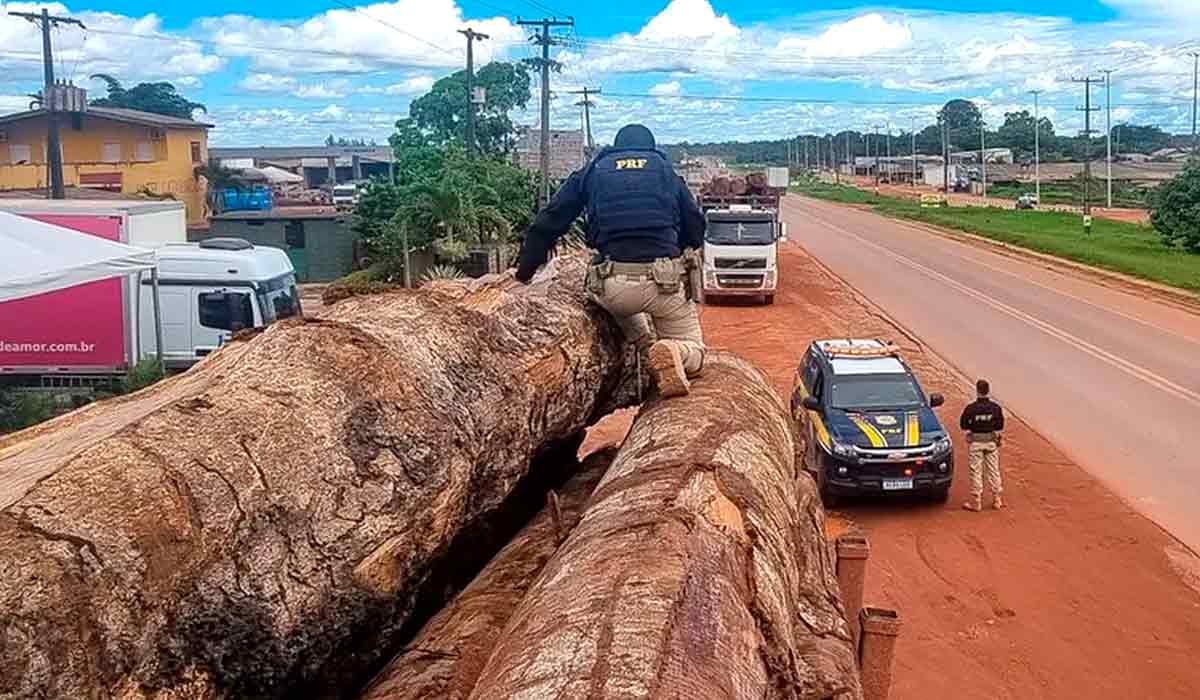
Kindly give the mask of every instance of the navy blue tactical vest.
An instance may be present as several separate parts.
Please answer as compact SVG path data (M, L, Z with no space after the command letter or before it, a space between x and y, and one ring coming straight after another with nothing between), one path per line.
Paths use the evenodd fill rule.
M603 252L614 238L628 239L645 236L650 248L677 247L680 214L678 200L678 179L666 158L658 150L619 149L610 148L598 154L585 181L588 197L587 211L589 236L594 247Z

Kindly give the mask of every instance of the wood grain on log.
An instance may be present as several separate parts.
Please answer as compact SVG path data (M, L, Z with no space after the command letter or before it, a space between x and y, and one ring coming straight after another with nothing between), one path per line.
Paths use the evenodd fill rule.
M548 278L527 288L510 280L350 299L326 311L320 319L277 323L249 342L233 342L182 376L146 390L131 401L155 403L165 392L177 394L64 461L0 514L0 694L6 697L121 698L336 697L388 659L389 642L411 613L415 592L458 534L496 508L525 475L536 452L579 431L629 393L618 331L607 316L582 298L583 261L563 258ZM48 437L65 444L89 442L66 421Z
M558 492L554 504L549 503L521 532L492 559L471 584L426 624L412 641L376 678L362 696L363 700L464 700L469 696L505 625L531 583L582 515L585 504L616 454L611 448L588 457L578 471Z
M693 383L691 395L645 405L580 522L531 587L506 628L471 697L475 700L578 698L597 700L622 698L711 700L860 697L853 650L823 529L824 513L810 476L796 473L787 411L759 371L729 354L709 353L703 375Z

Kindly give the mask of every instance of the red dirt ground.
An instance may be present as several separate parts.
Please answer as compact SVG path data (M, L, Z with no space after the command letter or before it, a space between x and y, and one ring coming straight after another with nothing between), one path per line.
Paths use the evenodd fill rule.
M855 504L831 514L831 532L858 528L869 535L872 547L865 602L898 609L904 626L897 648L892 696L894 700L941 698L1200 698L1200 560L1117 498L1016 416L1012 415L1002 455L1008 509L972 514L959 508L966 495L965 454L961 441L956 445L958 470L951 502L944 506L898 501ZM790 390L792 372L809 340L819 337L872 336L898 341L927 391L945 393L948 404L938 412L951 429L971 393L971 383L817 265L795 244L780 252L783 286L774 306L704 306L701 316L709 345L742 353L766 371L782 395ZM633 412L610 418L591 432L586 448L622 439Z

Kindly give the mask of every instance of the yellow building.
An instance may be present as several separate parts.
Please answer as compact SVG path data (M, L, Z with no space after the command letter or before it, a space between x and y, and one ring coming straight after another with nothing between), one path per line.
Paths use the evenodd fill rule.
M207 181L197 172L208 160L207 131L212 125L191 120L128 109L89 107L83 114L64 114L59 117L65 185L125 193L147 192L158 195L169 195L185 204L189 226L207 222ZM0 116L0 190L29 190L46 188L48 181L46 112L40 110Z

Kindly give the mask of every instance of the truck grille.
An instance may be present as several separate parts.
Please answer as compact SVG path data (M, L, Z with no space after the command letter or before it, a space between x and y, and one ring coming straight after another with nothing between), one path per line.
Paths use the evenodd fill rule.
M763 283L763 275L717 275L718 286L730 288L754 288L761 287Z
M765 269L767 262L765 258L721 258L719 257L714 259L713 263L715 268L722 269Z

